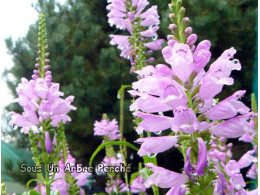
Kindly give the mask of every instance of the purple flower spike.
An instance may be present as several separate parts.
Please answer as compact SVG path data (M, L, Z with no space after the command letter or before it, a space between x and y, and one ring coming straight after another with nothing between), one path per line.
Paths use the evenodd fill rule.
M108 137L111 141L114 140L119 139L121 135L119 131L118 125L116 119L114 119L111 121L108 120L108 119L104 119L100 121L95 121L94 126L94 135L99 136L104 136Z
M196 168L196 171L199 176L202 176L204 173L204 168L207 167L207 149L206 144L203 140L202 138L197 138L198 142L198 146L199 152L198 160Z

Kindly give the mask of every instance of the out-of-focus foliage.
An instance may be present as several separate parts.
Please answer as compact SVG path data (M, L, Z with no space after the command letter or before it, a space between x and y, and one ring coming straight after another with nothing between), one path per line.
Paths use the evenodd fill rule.
M71 94L75 96L75 101L74 105L78 108L77 111L71 113L72 121L66 128L66 133L70 149L75 156L88 162L89 157L101 140L93 136L93 126L94 120L99 120L103 113L107 113L111 117L118 117L119 109L119 102L116 97L117 92L121 84L130 84L134 77L129 74L130 67L129 62L119 57L119 51L114 47L109 45L110 38L107 36L114 33L114 29L108 26L106 14L106 0L68 0L65 5L59 5L53 0L38 0L36 8L39 12L43 12L46 16L49 47L51 63L51 70L53 73L54 82L59 82L61 85L61 90L65 92L65 96ZM208 39L212 42L212 48L213 58L217 57L225 50L232 46L236 48L238 52L236 56L241 62L243 66L243 71L234 73L235 83L231 90L246 89L250 95L252 84L256 37L255 28L257 5L257 1L253 0L188 0L184 2L186 9L186 15L191 18L191 25L195 33L199 35L199 40ZM6 40L7 47L14 60L14 65L11 69L6 71L6 76L10 73L17 79L14 81L6 81L15 96L15 88L20 81L21 77L31 78L33 68L36 56L37 46L37 32L36 23L30 27L26 37L22 38L15 42L10 39ZM161 30L158 35L165 37L170 31L166 28L169 24L168 13L168 1L151 0L151 4L158 5L158 9L161 16ZM131 122L132 119L128 109L131 97L127 96L128 100L125 105L126 118L125 125L126 136L129 141L135 140L136 135ZM14 104L7 107L7 110L21 111L17 105ZM15 135L20 139L16 143L25 143L20 135L18 130ZM157 53L157 63L163 63L161 55ZM229 90L228 95L233 94Z

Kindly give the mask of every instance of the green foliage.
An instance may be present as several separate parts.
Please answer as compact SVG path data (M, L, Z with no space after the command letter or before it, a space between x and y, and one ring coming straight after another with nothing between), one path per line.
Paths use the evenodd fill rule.
M1 177L1 195L7 195L6 188L4 183Z

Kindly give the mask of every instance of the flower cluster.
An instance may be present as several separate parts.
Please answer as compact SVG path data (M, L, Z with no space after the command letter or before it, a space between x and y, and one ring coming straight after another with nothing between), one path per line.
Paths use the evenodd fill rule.
M113 140L119 139L121 135L120 134L118 127L118 125L116 119L111 120L111 121L108 119L103 119L100 121L95 121L94 126L94 135L99 136L104 136L108 138L112 141Z
M139 155L151 157L155 154L163 152L175 146L182 152L185 160L184 168L182 173L176 173L150 163L145 165L154 172L145 182L145 186L149 187L154 185L163 188L171 188L167 194L185 194L189 192L196 194L198 189L208 191L214 190L215 194L225 194L246 193L244 180L239 170L249 166L254 162L248 174L250 176L255 176L256 151L249 151L237 162L231 159L232 155L230 150L231 144L225 145L227 138L238 138L242 141L252 142L256 133L255 127L253 123L256 116L248 107L239 100L246 92L242 90L237 92L220 102L216 97L222 90L224 85L232 85L235 81L230 77L232 70L241 70L241 65L237 59L232 59L236 51L233 47L227 50L214 62L210 66L207 72L204 69L211 57L210 49L211 43L207 40L202 41L196 46L197 35L191 34L192 28L185 27L189 19L184 17L181 23L177 22L169 26L174 35L168 37L168 45L162 49L162 54L167 65L159 64L154 67L149 65L136 72L138 80L132 84L133 90L128 91L135 99L130 109L138 120L136 132L145 136L144 132L155 133L153 137L142 137L135 141L142 144L138 152ZM183 17L184 9L172 3L169 7L176 11L169 16L173 21L177 21L173 18ZM154 136L162 133L167 134L171 130L168 136ZM208 188L202 187L208 182ZM179 35L183 32L183 36Z
M165 41L162 39L157 39L158 36L156 32L159 28L159 16L157 10L157 6L153 6L147 9L149 2L146 0L108 0L109 5L106 7L109 11L108 16L110 25L122 30L127 30L130 34L129 36L125 35L110 35L112 45L118 45L118 48L122 51L121 56L128 59L129 57L132 66L139 65L140 67L140 62L145 59L146 62L150 62L154 61L154 58L148 58L151 53L155 50L161 50L161 44Z
M20 132L27 133L31 130L36 134L39 130L40 124L45 120L50 120L50 122L53 127L57 127L60 122L67 123L65 122L71 121L70 117L67 115L70 110L74 110L77 108L71 105L74 98L72 95L64 99L60 98L63 96L63 92L59 91L59 84L51 82L51 78L46 76L45 78L38 78L28 81L27 79L23 78L21 83L18 86L16 90L18 97L15 101L19 103L23 107L24 113L20 114L13 112L11 114L12 118L9 124L17 126L22 128ZM51 71L47 71L46 74L49 72Z

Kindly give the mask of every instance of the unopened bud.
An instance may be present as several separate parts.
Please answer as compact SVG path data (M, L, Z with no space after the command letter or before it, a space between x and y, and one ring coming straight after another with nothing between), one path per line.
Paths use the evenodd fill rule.
M149 61L150 63L154 61L156 59L152 57L148 59L148 63Z
M52 80L52 76L51 75L47 75L45 78L49 80Z
M145 54L150 55L153 53L153 50L150 50Z
M177 29L177 28L176 24L170 24L169 27L169 29L173 31Z
M45 74L45 76L53 74L50 72L52 71L46 71Z
M38 78L38 76L34 74L32 76L33 80L39 79Z
M167 35L167 40L171 40L174 39L174 35Z
M184 33L188 35L192 33L192 28L191 27L187 27L184 32Z
M168 41L168 45L171 46L173 46L177 41L172 39Z
M170 15L169 13L169 17L172 21L174 19L175 15L176 14L172 13Z
M35 66L37 68L41 67L40 66L40 64L36 63Z
M191 21L190 20L188 17L184 17L186 18L183 18L183 23L187 23Z
M223 143L225 142L226 138L224 137L220 137L219 141Z
M231 143L227 144L227 147L231 148L233 145L234 144Z
M44 66L44 71L48 70L50 67L51 66L48 65Z

